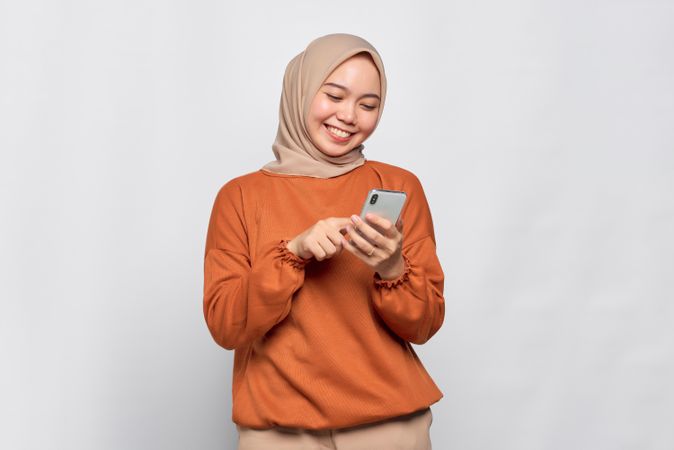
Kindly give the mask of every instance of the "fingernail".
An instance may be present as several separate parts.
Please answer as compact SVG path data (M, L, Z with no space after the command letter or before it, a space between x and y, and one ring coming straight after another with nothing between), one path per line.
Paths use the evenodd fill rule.
M351 217L352 221L354 221L356 223L360 222L360 217L359 217L356 215L352 215Z

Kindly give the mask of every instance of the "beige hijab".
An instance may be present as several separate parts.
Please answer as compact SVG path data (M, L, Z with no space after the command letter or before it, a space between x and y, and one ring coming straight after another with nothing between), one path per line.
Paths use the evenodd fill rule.
M306 126L306 116L316 93L324 81L342 62L360 52L366 52L371 55L380 74L381 94L379 113L376 124L378 124L382 114L386 92L386 79L383 64L377 51L369 42L355 35L339 33L322 36L309 43L306 49L291 60L286 67L280 104L279 123L276 138L272 146L276 159L263 166L262 170L283 174L302 175L320 178L331 178L348 172L360 166L366 161L362 153L364 147L362 143L348 153L337 157L332 157L321 152L310 139Z

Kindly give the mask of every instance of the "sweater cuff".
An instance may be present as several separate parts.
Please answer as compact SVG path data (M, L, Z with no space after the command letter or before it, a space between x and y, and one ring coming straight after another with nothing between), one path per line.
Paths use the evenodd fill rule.
M290 251L287 247L289 240L283 239L278 243L277 247L277 251L280 253L282 260L288 263L293 267L299 270L303 269L310 260L311 259L305 259L297 255Z
M385 280L381 278L377 272L375 272L374 277L374 284L377 289L387 288L390 289L394 288L400 285L409 280L409 275L411 271L410 263L408 257L403 253L402 255L404 263L404 269L401 275L394 279Z

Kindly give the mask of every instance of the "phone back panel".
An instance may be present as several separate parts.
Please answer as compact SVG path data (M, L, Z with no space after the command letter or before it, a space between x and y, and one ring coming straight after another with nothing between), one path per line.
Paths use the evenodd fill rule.
M383 217L395 224L398 219L403 206L406 200L406 193L401 191L397 191L378 189L372 189L368 194L360 215L363 220L367 213L373 213Z

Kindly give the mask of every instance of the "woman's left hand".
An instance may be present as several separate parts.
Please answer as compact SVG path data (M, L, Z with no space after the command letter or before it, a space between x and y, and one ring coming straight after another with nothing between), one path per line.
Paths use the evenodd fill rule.
M352 224L346 227L350 237L350 242L342 237L344 247L362 260L376 271L382 279L395 279L404 272L404 261L402 257L402 219L400 217L396 226L390 221L376 214L367 213L364 221L357 215L351 215Z

